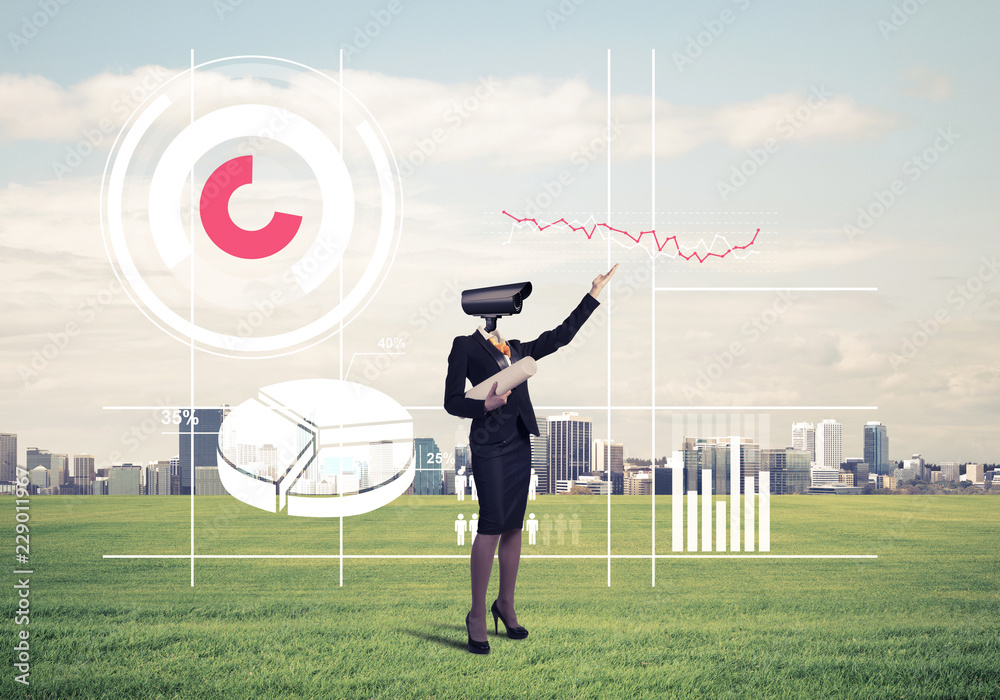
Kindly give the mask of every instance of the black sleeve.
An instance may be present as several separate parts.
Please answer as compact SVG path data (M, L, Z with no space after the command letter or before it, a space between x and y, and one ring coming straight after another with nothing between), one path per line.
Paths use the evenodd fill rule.
M553 353L560 348L570 343L576 334L593 312L601 303L588 293L566 319L559 326L552 330L544 332L536 340L521 343L521 355L530 356L537 360Z
M465 389L467 374L468 356L461 337L456 337L453 342L453 346L448 359L448 367L445 384L444 407L449 414L470 419L481 418L485 415L484 400L469 399L465 397Z

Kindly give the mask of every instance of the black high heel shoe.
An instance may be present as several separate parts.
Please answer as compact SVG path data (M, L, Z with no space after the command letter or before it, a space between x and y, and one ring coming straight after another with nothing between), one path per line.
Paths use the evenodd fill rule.
M471 634L469 631L469 624L471 612L467 614L466 623L468 637L468 652L476 654L490 654L490 646L488 641L481 642L472 639Z
M508 638L513 639L523 639L528 637L528 632L524 627L518 626L510 626L503 617L498 609L496 599L491 607L491 612L494 618L495 628L495 633L498 633L498 627L497 620L503 621L505 626Z

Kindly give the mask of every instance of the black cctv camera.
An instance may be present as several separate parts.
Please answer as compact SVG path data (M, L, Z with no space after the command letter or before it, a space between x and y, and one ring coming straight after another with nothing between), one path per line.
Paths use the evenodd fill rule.
M531 294L532 287L530 282L510 284L466 290L462 292L462 309L466 314L483 317L486 323L486 332L491 332L496 329L497 318L501 316L507 316L520 313L523 300Z

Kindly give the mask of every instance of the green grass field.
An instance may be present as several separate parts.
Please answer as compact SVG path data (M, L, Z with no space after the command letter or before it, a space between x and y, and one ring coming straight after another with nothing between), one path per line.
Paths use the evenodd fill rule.
M463 619L468 609L468 565L465 559L344 559L342 588L339 559L197 559L191 588L189 559L103 559L104 554L189 554L190 499L179 497L55 497L31 497L31 686L16 684L12 635L4 642L1 697L93 698L1000 698L1000 498L950 496L772 496L772 554L877 554L879 559L657 559L655 588L650 559L612 559L609 589L607 559L523 559L518 586L518 615L531 634L524 642L490 634L491 655L467 654ZM195 506L195 547L197 554L339 554L340 522L267 514L227 497L198 497ZM469 518L475 505L448 497L404 497L376 512L344 520L344 554L468 554L469 546L457 547L453 524L459 512ZM545 496L528 505L540 518L579 517L580 540L524 545L524 554L607 554L607 497ZM653 550L650 497L613 497L611 553L648 555ZM656 553L670 554L670 497L659 497L656 506ZM13 575L9 573L3 615L14 632ZM13 539L14 498L0 498Z

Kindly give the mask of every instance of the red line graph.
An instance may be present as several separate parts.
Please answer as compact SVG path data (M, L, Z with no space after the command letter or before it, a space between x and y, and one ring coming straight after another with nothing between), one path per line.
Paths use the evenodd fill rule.
M696 251L686 254L682 251L676 235L667 237L661 242L658 237L655 230L641 231L635 235L625 230L616 228L606 223L595 223L589 229L584 225L575 225L563 218L547 223L541 223L536 219L527 217L519 218L503 209L502 213L518 224L530 223L534 225L539 232L561 224L576 232L583 232L589 240L600 227L610 233L622 234L637 244L641 243L643 236L648 235L652 236L658 252L663 252L663 247L672 242L676 249L676 255L686 260L697 259L700 264L712 257L723 258L737 250L745 250L754 244L760 231L759 227L749 242L742 245L731 246L723 253L708 252L702 255Z

